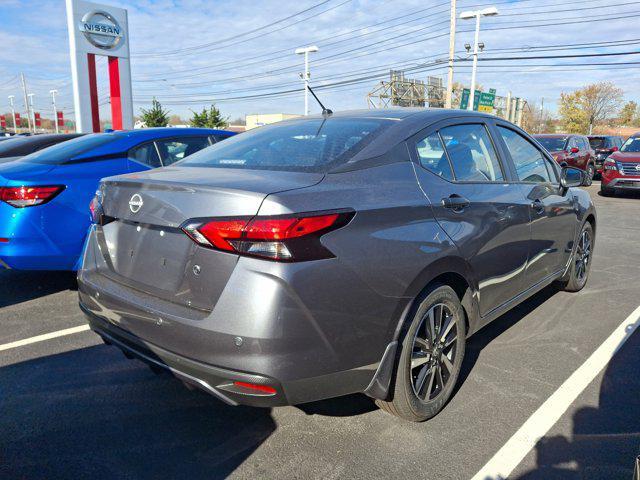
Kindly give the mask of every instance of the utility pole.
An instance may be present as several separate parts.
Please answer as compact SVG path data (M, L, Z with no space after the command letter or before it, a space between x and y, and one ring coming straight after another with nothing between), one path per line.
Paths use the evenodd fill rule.
M30 111L31 111L32 119L33 133L37 133L36 132L35 112L33 99L34 95L33 93L29 93L28 95Z
M18 126L16 123L16 117L15 113L14 100L15 96L13 95L9 95L8 98L9 99L12 113L14 132L16 135L18 132Z
M299 55L304 55L304 73L300 76L302 76L304 82L305 100L304 112L305 116L309 115L308 97L309 89L308 90L310 76L309 67L309 62L308 57L309 53L313 53L319 50L317 46L307 46L309 47L299 48L295 50L295 53Z
M23 99L25 107L25 109L27 113L28 127L29 131L31 131L32 130L30 113L29 106L27 99L27 94L26 83L25 78L23 73L21 73L21 80L23 92Z
M49 92L50 93L52 98L53 114L55 129L56 134L59 133L59 128L58 124L57 111L55 97L57 90L54 89Z
M483 16L494 16L498 15L498 11L495 5L481 10L461 12L460 19L471 19L475 18L476 22L474 41L472 73L469 100L467 109L472 111L474 107L475 97L476 75L479 44L480 18ZM483 44L482 48L484 48Z
M449 53L447 87L445 103L445 108L450 109L452 108L453 82L454 63L455 47L456 21L457 16L456 11L456 0L451 0L450 25Z
M539 133L543 133L544 123L544 97L542 97L541 102L540 116Z

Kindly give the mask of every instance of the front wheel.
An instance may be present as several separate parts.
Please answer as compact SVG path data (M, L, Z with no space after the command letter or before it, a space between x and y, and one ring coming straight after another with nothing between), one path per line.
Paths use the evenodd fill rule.
M592 185L593 179L595 175L596 169L595 171L595 166L592 164L588 164L585 174L586 177L583 186L588 186Z
M465 352L466 336L465 316L463 308L454 290L447 286L440 286L435 288L423 299L403 330L403 338L395 373L395 381L391 388L393 397L391 401L376 400L377 405L386 412L409 421L420 422L428 419L440 412L451 396L457 382Z
M585 222L582 228L571 264L567 273L568 277L565 281L561 283L561 288L566 291L573 292L580 291L586 284L589 274L592 261L593 246L594 240L593 227L589 222Z
M613 196L615 192L615 190L611 188L606 187L603 183L601 183L601 187L600 189L601 195L606 197Z

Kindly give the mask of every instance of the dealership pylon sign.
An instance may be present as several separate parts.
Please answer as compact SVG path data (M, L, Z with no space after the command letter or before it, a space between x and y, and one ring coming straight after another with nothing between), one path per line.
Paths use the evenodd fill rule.
M133 128L133 114L128 27L127 10L80 0L66 0L74 97L77 132L100 132L100 125L96 71L96 56L108 56L108 64L112 125L115 130Z

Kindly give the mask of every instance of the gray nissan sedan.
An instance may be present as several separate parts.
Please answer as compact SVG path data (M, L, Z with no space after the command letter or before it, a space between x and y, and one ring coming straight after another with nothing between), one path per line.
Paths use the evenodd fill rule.
M587 193L579 189L584 173L571 167L562 169L534 139L513 124L492 116L456 110L395 109L347 112L300 118L249 131L201 151L170 167L104 179L90 209L94 219L79 276L80 304L93 330L108 344L209 393L227 403L267 407L308 402L358 392L371 396L385 411L411 421L423 421L439 413L453 393L464 357L467 337L552 282L566 291L580 291L588 279L596 228L596 213Z

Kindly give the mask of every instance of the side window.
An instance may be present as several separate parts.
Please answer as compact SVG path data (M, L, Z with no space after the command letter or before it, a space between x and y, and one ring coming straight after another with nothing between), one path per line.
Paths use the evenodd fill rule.
M498 130L507 147L515 166L517 175L519 180L526 182L545 183L555 181L555 171L548 172L552 167L547 162L543 154L531 143L524 137L515 131L498 125Z
M582 150L587 150L587 151L591 149L590 145L587 138L585 137L581 137L582 146Z
M432 134L416 143L417 152L421 165L432 172L448 180L453 180L452 171L441 140L437 132Z
M185 158L190 155L210 145L207 137L185 137L180 139L170 139L156 140L156 144L161 157L163 165L167 166Z
M496 154L486 127L481 124L463 124L444 128L440 131L446 150L454 172L455 181L485 182L505 180Z
M230 137L227 135L214 134L216 135L210 135L211 143L214 144L225 139L226 139Z
M146 165L152 168L158 168L162 166L156 150L156 148L153 142L149 142L138 146L133 148L129 151L128 158L139 163Z

